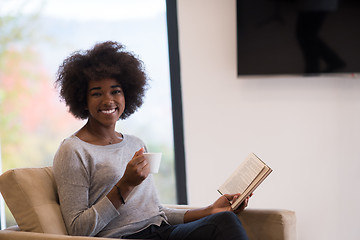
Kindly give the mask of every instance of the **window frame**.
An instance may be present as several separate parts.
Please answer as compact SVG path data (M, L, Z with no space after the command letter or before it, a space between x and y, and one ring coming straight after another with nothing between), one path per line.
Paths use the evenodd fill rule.
M166 0L166 9L167 23L168 37L169 59L170 82L171 90L172 111L173 123L174 147L174 162L175 168L176 188L177 204L188 204L187 190L186 169L184 139L183 116L181 86L180 63L179 51L178 34L177 7L177 0Z

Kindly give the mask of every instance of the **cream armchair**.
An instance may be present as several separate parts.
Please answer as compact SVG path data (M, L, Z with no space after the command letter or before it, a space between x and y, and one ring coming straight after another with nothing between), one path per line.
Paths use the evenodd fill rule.
M23 168L10 170L4 173L0 177L0 190L4 198L18 225L0 231L0 240L23 240L27 239L32 240L100 240L104 238L68 236L61 214L56 187L51 167L44 167L42 168ZM296 240L296 220L294 211L282 210L269 210L247 209L239 216L251 240ZM168 207L183 208L192 208L189 206L172 205Z

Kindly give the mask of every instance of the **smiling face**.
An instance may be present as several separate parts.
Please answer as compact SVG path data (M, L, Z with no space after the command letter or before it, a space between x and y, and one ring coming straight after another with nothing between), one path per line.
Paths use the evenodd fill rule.
M123 91L119 83L114 79L109 78L98 81L92 80L88 82L87 106L89 113L89 119L92 123L97 124L108 127L109 126L114 126L124 111L125 107L125 99Z

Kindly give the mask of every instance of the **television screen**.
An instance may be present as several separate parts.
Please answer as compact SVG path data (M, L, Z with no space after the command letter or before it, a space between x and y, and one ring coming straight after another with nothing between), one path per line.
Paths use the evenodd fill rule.
M360 73L360 0L354 0L237 0L237 39L238 75L259 75L288 74L315 75L331 73Z

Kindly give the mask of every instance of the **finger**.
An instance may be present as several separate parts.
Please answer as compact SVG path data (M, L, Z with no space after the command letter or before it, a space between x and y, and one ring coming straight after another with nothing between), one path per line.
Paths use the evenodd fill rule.
M250 197L247 197L244 201L243 205L244 203L244 209L248 206L249 200Z
M135 166L136 166L140 163L144 161L144 156L143 154L145 150L146 149L142 148L136 152L131 160L132 164Z
M137 151L134 156L134 157L142 155L145 151L145 148L143 147Z
M145 158L144 161L141 162L137 165L138 173L140 176L144 177L144 179L149 175L150 171L150 165L149 165L147 160Z
M147 176L150 172L150 165L147 163L143 168L142 170L144 171Z
M229 194L224 194L223 196L230 202L233 198L234 197Z
M147 162L143 156L138 156L132 160L133 162L132 166L133 174L136 174L134 175L144 177L146 178L150 169L148 162Z
M144 156L138 156L136 159L136 166L138 169L142 169L146 167L148 165L148 161L146 160Z
M242 194L239 193L235 193L237 194L224 194L225 197L226 195L226 197L229 201L233 201L237 199Z
M230 206L231 204L232 206L232 203L237 199L235 198L234 200L234 196L230 194L224 194L223 197L225 197Z
M241 195L242 194L238 193L234 195L233 200L234 201L239 198L240 198Z

